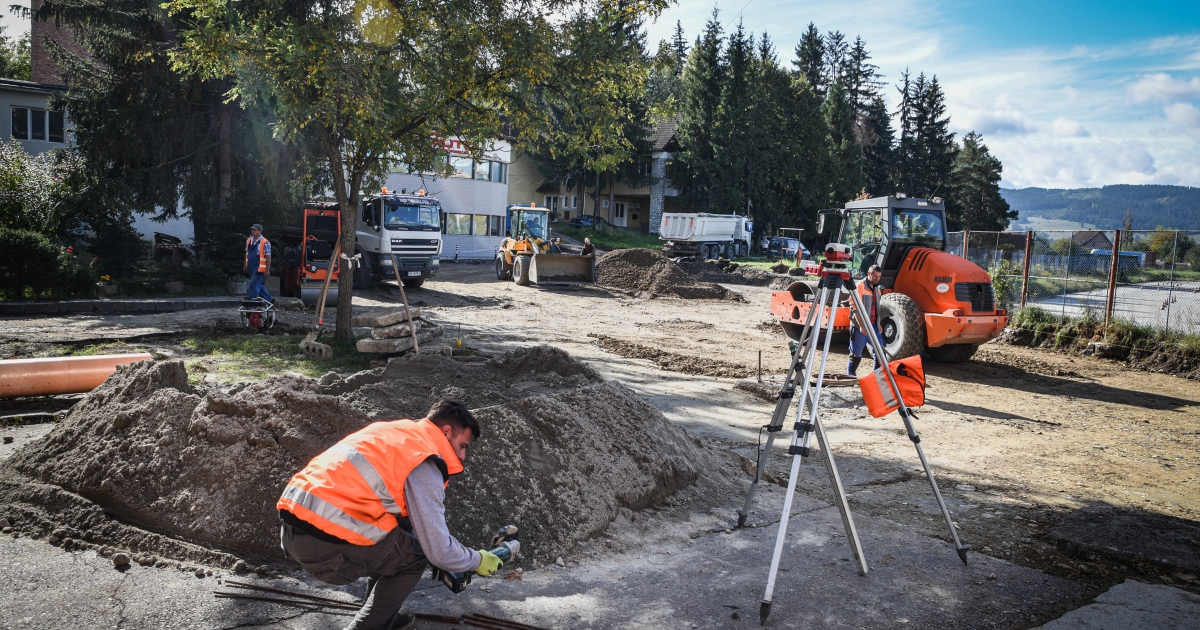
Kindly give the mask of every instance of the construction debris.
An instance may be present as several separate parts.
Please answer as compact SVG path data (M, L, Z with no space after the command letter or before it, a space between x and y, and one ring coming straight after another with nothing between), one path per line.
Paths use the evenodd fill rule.
M353 317L352 323L354 327L372 327L371 337L357 341L356 347L359 352L377 354L398 355L408 353L414 348L413 331L416 331L418 346L444 334L443 328L421 317L420 310L398 307L374 311ZM409 315L410 311L413 319L410 326Z
M402 322L407 323L408 319L407 311L411 311L413 319L420 319L422 314L419 308L405 309L403 306L376 310L363 314L352 316L352 327L360 327L381 328Z

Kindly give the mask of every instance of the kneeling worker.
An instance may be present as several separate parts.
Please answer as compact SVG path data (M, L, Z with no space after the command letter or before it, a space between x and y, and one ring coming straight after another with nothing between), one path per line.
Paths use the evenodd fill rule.
M328 584L344 585L368 576L368 598L346 630L406 630L415 624L415 611L401 607L429 563L449 572L473 571L482 576L492 575L502 564L499 558L486 550L469 550L449 534L445 520L444 493L451 476L462 472L469 445L480 433L478 421L462 403L442 399L433 405L425 419L375 422L343 439L313 460L290 480L277 504L281 520L281 544L287 556L299 562L304 570Z

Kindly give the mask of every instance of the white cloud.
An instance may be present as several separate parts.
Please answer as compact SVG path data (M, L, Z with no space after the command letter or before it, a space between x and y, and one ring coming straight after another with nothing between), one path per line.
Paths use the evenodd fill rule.
M1141 104L1152 102L1168 102L1193 98L1200 96L1200 77L1192 77L1190 81L1177 79L1165 73L1157 73L1152 75L1145 77L1130 85L1129 92L1134 102Z
M1070 85L1066 85L1061 90L1066 96L1069 101L1076 101L1079 97L1080 91Z
M1004 94L997 98L994 104L986 109L959 111L957 121L955 116L951 117L952 126L961 132L974 131L986 135L1016 135L1032 133L1037 129L1034 123L1013 103L1008 95Z
M1200 129L1200 110L1196 106L1189 103L1173 103L1164 107L1164 113L1169 120L1181 126L1196 129Z
M1053 120L1050 127L1053 135L1060 137L1088 137L1092 134L1079 122L1068 118L1061 117Z

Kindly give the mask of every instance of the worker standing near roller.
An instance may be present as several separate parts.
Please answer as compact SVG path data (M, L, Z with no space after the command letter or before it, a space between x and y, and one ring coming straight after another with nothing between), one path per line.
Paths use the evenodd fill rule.
M594 255L594 246L590 240L590 238L584 238L584 244L581 251L581 255L583 256Z
M878 312L881 295L891 291L883 289L880 285L882 271L880 265L871 265L864 279L860 281L856 287L866 312L866 318L869 322L873 333L880 341L882 347L884 343L878 322ZM848 375L855 376L861 360L864 349L868 346L869 340L866 332L858 329L858 318L851 318L853 330L849 348L850 353L847 371ZM880 364L880 357L873 357L873 368L877 368Z
M271 262L271 244L262 235L263 227L259 224L253 224L251 228L251 234L246 243L246 254L243 272L249 271L249 278L247 290L247 299L260 298L268 302L275 303L274 299L264 286L265 280L269 273Z
M503 563L491 552L469 550L449 534L445 520L444 495L451 476L461 473L469 445L480 435L478 422L462 403L441 399L434 404L425 418L415 421L405 419L374 423L350 435L317 457L290 480L277 504L281 520L281 544L287 556L299 562L304 571L329 584L344 585L368 576L368 593L364 604L346 630L407 630L415 625L415 611L401 607L429 563L448 572L473 571L482 576L492 575Z

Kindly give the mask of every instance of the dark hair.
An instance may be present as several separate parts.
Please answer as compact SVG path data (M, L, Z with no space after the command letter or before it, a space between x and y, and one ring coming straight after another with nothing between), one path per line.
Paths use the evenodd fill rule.
M868 272L869 273L878 272L876 271L881 272L882 271L881 267L877 264L874 264L869 267Z
M444 426L449 425L458 429L471 429L473 440L480 438L480 427L478 421L464 404L449 399L441 398L431 406L426 418L438 426Z

